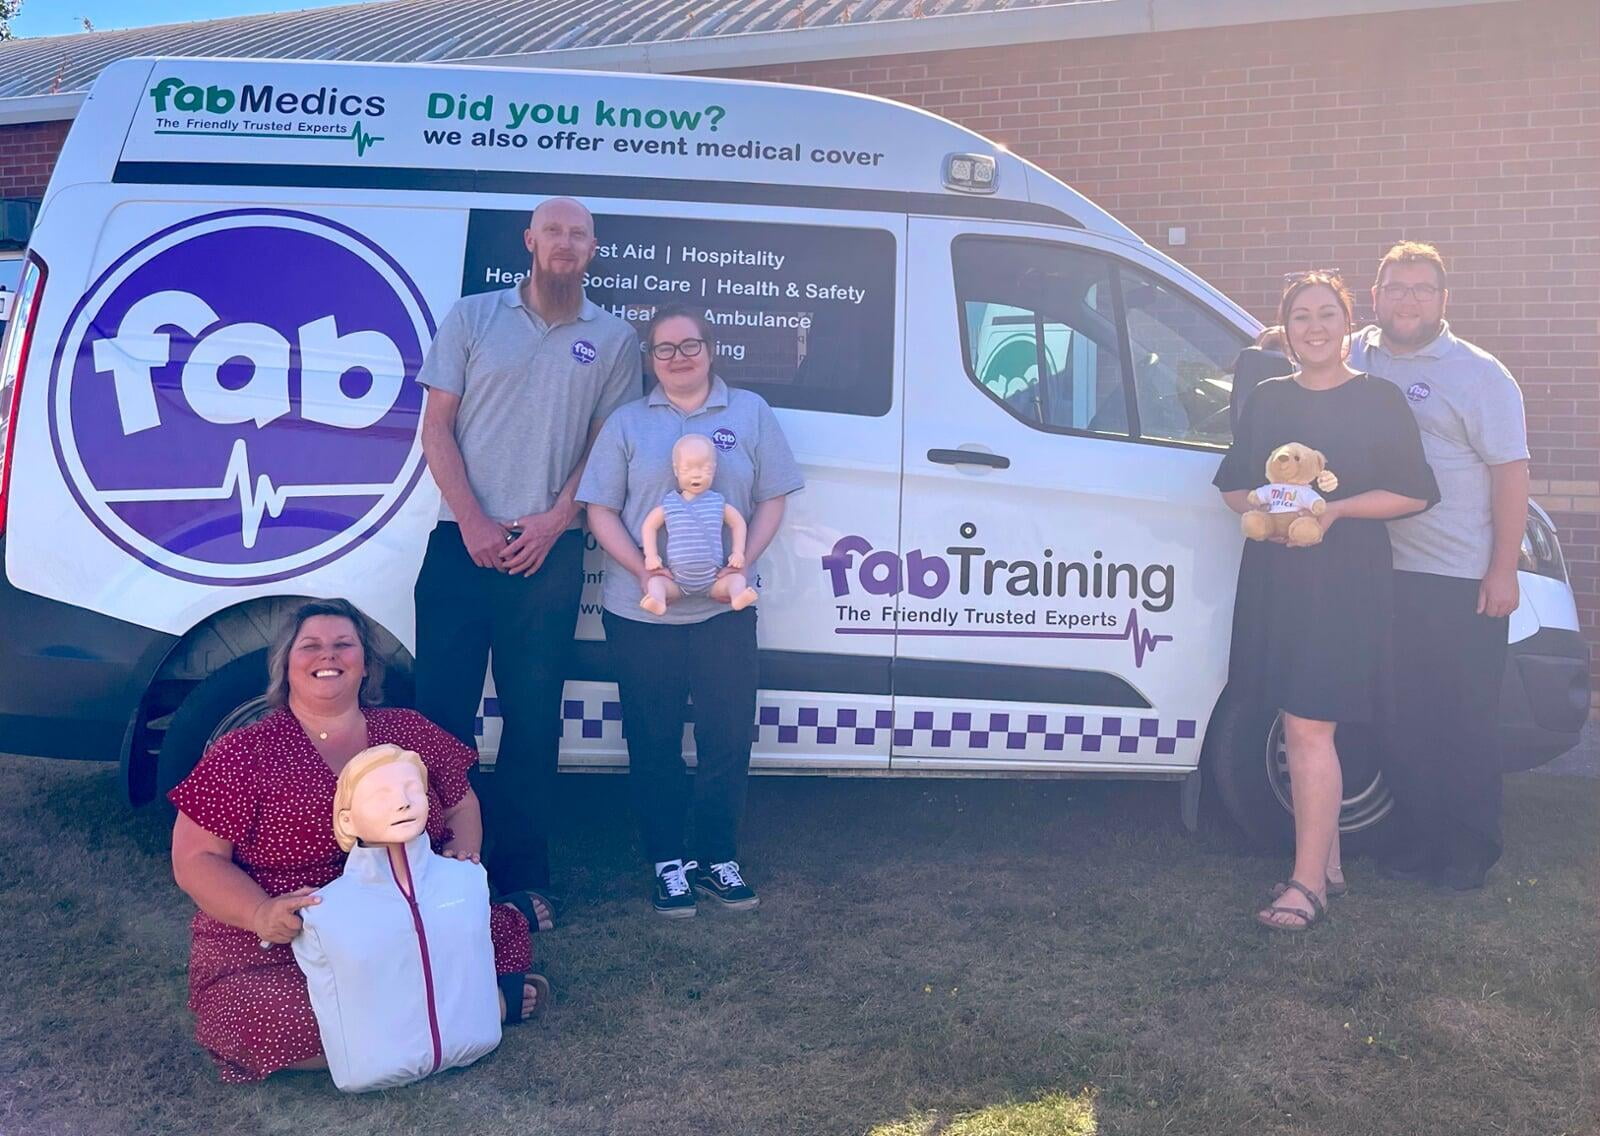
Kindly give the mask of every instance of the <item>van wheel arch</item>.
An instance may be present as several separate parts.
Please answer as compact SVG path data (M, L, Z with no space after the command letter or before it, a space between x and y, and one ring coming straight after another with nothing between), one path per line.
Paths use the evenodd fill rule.
M124 782L130 803L137 806L158 800L192 768L221 726L229 728L252 721L248 702L265 696L266 660L275 631L293 610L313 596L274 596L247 601L219 611L191 629L174 645L145 690L124 761ZM376 637L390 674L384 687L390 701L409 700L411 656L387 628L375 623Z
M1281 750L1281 732L1276 711L1255 706L1229 688L1219 700L1211 718L1202 753L1202 768L1207 789L1214 791L1221 810L1234 829L1253 847L1277 851L1292 849L1294 831L1286 769ZM1382 849L1393 839L1395 820L1392 800L1378 770L1376 743L1369 727L1344 726L1336 738L1345 775L1345 797L1340 819L1341 838L1345 854Z

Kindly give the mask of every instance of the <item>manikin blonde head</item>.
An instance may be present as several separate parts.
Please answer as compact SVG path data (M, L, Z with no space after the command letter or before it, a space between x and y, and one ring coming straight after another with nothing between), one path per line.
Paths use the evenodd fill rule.
M672 466L681 493L698 494L710 488L715 477L717 462L716 449L709 438L700 434L686 434L675 443L672 452Z
M349 852L357 843L380 844L403 843L425 830L428 816L427 769L418 754L391 744L371 747L355 755L339 773L333 811L333 832L342 851Z

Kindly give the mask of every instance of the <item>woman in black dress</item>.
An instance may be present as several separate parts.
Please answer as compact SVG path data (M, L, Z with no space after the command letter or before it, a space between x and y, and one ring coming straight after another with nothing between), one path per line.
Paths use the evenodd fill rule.
M1334 737L1337 722L1376 722L1381 718L1393 601L1391 553L1385 521L1424 510L1439 499L1434 477L1424 458L1418 427L1402 393L1392 383L1352 371L1345 363L1345 341L1353 325L1352 299L1337 275L1306 272L1285 287L1278 313L1295 374L1261 382L1248 396L1232 446L1213 481L1235 513L1248 512L1247 495L1266 482L1265 461L1278 445L1296 441L1321 452L1338 481L1319 520L1323 541L1303 548L1281 541L1245 543L1235 607L1229 682L1233 689L1283 713L1295 819L1296 850L1293 874L1273 904L1255 916L1268 928L1305 931L1324 916L1329 883L1342 889L1337 837L1343 785Z

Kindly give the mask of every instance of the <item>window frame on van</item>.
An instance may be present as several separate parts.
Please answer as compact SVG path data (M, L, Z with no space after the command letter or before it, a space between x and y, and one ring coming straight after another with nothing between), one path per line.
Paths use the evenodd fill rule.
M1218 455L1226 452L1230 443L1188 441L1143 436L1137 385L1123 286L1123 267L1153 277L1205 313L1206 318L1239 336L1241 350L1250 344L1249 337L1222 318L1179 283L1114 252L1089 245L1034 236L977 232L956 234L950 241L951 278L963 368L974 387L1015 421L1040 433L1173 448ZM1118 356L1123 375L1122 385L1128 419L1126 432L1107 432L1052 424L1022 418L980 380L975 373L964 307L967 301L956 265L957 245L975 241L1045 247L1100 257L1107 263L1108 276L1113 286L1112 309L1117 325Z

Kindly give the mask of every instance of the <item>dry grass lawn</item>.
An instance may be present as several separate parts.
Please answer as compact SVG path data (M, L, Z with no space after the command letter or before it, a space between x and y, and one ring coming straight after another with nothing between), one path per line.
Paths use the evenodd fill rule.
M341 1097L323 1075L287 1076L250 1088L223 1087L193 1043L184 1003L188 902L170 882L163 817L125 810L109 766L0 757L0 896L7 972L0 984L0 1134L126 1133L439 1134L998 1136L1341 1134L1573 1136L1596 1133L1595 890L1600 781L1527 774L1508 783L1509 855L1484 892L1452 899L1378 879L1359 861L1332 923L1306 939L1268 939L1246 916L1283 863L1240 854L1219 834L1190 839L1177 828L1172 787L1092 783L761 780L752 785L745 858L766 905L750 917L714 912L671 925L648 914L620 778L566 778L558 854L574 904L567 926L534 942L558 996L545 1020L517 1030L480 1066L385 1095Z

